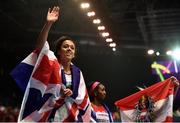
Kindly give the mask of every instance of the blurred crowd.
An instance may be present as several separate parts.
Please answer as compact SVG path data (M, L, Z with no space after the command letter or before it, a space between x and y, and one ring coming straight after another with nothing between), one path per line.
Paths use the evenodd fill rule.
M17 122L18 115L19 113L19 109L20 111L19 107L7 106L3 106L5 105L0 104L0 122ZM174 111L173 115L175 116L173 117L175 122L179 122L180 120L180 108L178 108L178 109ZM115 122L120 122L120 112L116 111L114 112L113 113L113 118Z
M17 120L19 112L19 108L18 107L6 106L5 106L1 104L0 107L0 122L17 122Z

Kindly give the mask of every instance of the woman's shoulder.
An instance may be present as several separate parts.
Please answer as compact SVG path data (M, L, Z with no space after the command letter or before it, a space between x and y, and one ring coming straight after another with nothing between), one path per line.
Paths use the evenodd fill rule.
M81 71L81 69L72 63L71 64L72 69L77 71Z

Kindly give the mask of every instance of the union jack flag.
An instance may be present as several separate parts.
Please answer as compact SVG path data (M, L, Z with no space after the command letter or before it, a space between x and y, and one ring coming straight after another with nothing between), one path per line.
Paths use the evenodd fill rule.
M58 63L57 59L54 54L50 49L49 51L49 46L47 41L44 46L40 52L36 51L32 53L19 64L11 73L12 76L21 88L26 90L25 92L21 107L20 113L18 118L18 122L42 122L49 121L50 117L53 113L53 111L56 111L54 118L54 121L83 121L87 122L90 121L91 110L89 97L87 93L86 87L82 73L79 68L72 64L72 75L73 95L70 97L63 97L60 90L65 88L65 81L63 81L62 66Z

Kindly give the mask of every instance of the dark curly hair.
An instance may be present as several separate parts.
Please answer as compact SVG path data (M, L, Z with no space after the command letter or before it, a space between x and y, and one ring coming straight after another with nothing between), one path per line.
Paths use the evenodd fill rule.
M55 55L58 59L59 58L58 51L61 46L65 40L71 40L76 46L75 39L74 41L71 37L67 36L61 36L60 38L56 40L55 45Z

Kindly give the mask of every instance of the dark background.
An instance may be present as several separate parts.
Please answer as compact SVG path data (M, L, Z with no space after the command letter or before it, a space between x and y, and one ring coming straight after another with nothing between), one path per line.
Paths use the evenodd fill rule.
M102 82L106 85L107 91L107 102L111 109L114 110L114 102L133 93L138 91L136 86L142 86L144 85L149 86L157 82L158 76L151 73L151 65L153 61L164 60L171 59L164 54L166 50L179 45L180 21L180 0L87 0L95 12L97 12L97 16L101 18L103 23L116 43L117 45L117 51L113 52L110 47L108 47L105 41L98 32L96 26L92 24L91 20L85 15L85 11L80 9L80 4L83 0L6 0L0 2L0 54L1 58L0 63L0 102L7 105L20 106L23 97L23 93L17 86L9 74L11 70L27 56L33 49L38 35L44 23L48 8L54 5L59 5L61 9L60 19L53 25L48 39L53 49L53 42L60 36L65 35L69 35L77 41L77 55L74 62L82 71L87 84L95 79ZM161 52L161 56L148 56L146 52L148 48L153 48Z

